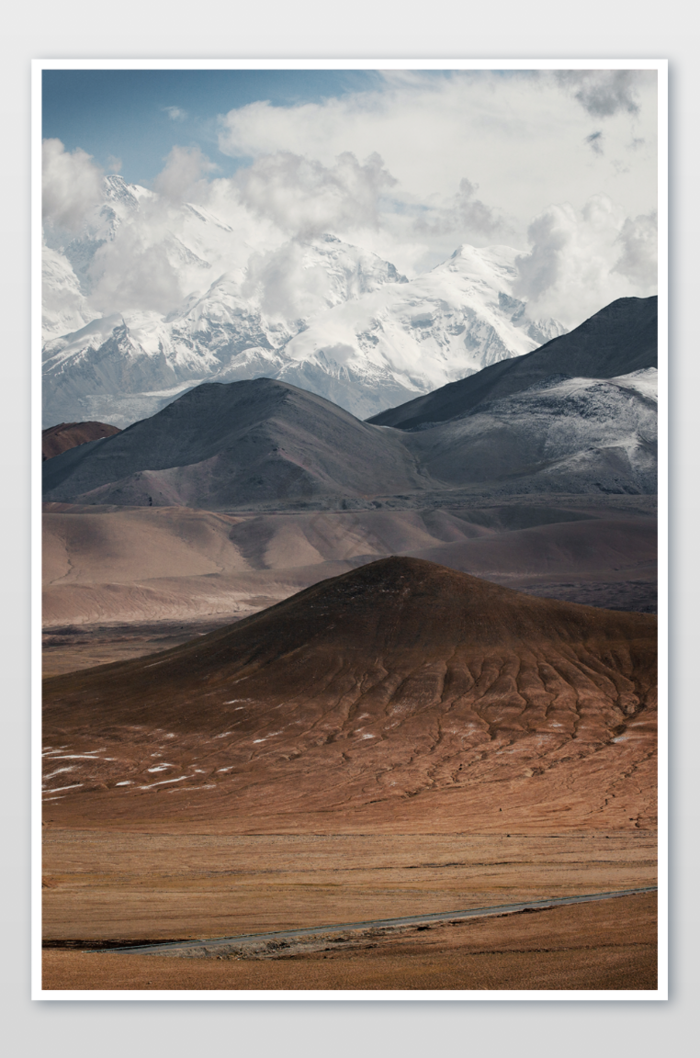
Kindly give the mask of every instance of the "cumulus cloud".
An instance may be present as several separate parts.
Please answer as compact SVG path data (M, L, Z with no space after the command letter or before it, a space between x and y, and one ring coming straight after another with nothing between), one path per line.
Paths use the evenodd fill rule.
M646 212L655 201L656 162L654 144L656 135L655 76L654 71L576 71L391 71L376 75L368 89L313 103L278 105L260 101L231 110L219 118L219 149L253 168L263 159L292 155L331 170L346 151L361 160L377 153L396 182L382 201L382 224L402 227L441 253L452 226L465 225L462 242L487 230L496 216L511 220L523 244L528 222L552 202L567 201L579 205L600 190L628 203L629 214ZM478 192L470 195L467 188L454 197L465 175ZM635 164L623 172L615 163L628 156ZM631 151L632 138L646 140L646 149ZM592 131L604 131L604 153L600 137L586 142ZM421 234L414 227L418 213L424 217ZM497 205L498 213L487 213Z
M396 183L378 154L371 154L362 165L350 151L339 155L332 166L327 166L318 161L287 151L281 151L258 159L248 168L237 173L237 183L242 203L258 214L271 220L283 231L303 237L308 237L330 231L338 232L377 225L379 217L379 202L382 195Z
M154 181L154 190L166 199L173 202L181 202L195 194L198 186L202 184L207 174L218 168L203 153L198 146L184 147L176 145L172 149L165 160L166 165Z
M295 320L307 317L327 307L330 284L327 270L317 265L309 265L305 260L304 246L294 241L290 241L274 251L262 254L253 254L249 260L246 279L242 287L244 297L255 299L265 314L287 320Z
M551 316L570 326L574 326L617 297L654 293L656 241L650 217L638 217L632 220L604 194L592 197L580 212L568 204L551 206L534 219L528 230L531 252L519 256L516 261L520 273L515 293L528 299L528 314L534 318Z
M622 111L632 114L637 114L640 108L638 89L641 81L656 76L655 71L629 70L569 70L555 72L556 80L566 88L590 115L598 117L608 117Z
M104 315L133 310L155 311L166 314L179 304L183 296L178 270L170 259L168 239L159 233L156 226L143 219L141 223L124 223L119 229L114 239L106 242L98 248L90 265L91 290L90 305Z
M415 227L417 233L431 236L451 234L458 243L468 238L493 238L505 228L504 220L496 214L495 210L476 197L477 186L464 177L460 182L458 192L446 207L428 209L417 221Z
M87 216L102 199L102 171L93 161L91 156L79 148L70 153L59 139L45 139L43 143L42 172L42 204L44 221L72 233L77 233L83 225Z
M614 271L639 284L644 288L653 288L657 282L658 266L658 234L657 213L655 211L647 215L641 215L634 218L626 218L618 237L618 244L623 250L614 267Z

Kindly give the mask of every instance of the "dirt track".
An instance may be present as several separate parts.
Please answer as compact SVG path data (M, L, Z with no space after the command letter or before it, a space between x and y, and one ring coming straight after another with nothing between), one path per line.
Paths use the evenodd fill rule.
M45 952L43 958L43 985L44 989L111 990L280 990L431 989L488 990L655 989L657 980L656 931L656 895L650 894L489 919L466 920L460 923L407 928L402 936L383 939L368 936L362 945L349 948L330 937L314 951L290 956L279 950L261 959L220 958L196 960L116 953Z

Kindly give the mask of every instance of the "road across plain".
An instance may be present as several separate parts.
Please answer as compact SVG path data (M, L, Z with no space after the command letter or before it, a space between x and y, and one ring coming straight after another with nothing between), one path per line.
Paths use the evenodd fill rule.
M630 896L659 891L657 885L609 892L553 898L447 912L441 912L397 918L354 922L209 939L196 939L185 941L155 942L151 944L109 948L110 952L141 954L159 954L169 952L202 949L204 954L210 954L209 949L221 949L229 946L236 947L345 931L359 931L371 929L388 929L417 925L507 914L530 910L543 910L561 906Z

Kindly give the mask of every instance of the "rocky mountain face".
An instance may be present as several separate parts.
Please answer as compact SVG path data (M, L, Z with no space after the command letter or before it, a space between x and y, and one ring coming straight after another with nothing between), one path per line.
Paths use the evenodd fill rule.
M558 337L525 356L491 365L480 372L368 420L405 431L407 446L428 475L448 486L486 487L503 494L541 492L655 493L657 485L658 322L656 297L618 299L565 336Z
M499 495L539 493L656 493L657 482L657 369L650 368L616 378L602 379L556 377L508 397L479 405L473 412L405 434L407 446L427 475L447 486L481 488Z
M165 208L154 193L112 176L105 181L105 201L80 235L67 242L48 231L44 253L43 417L47 427L61 420L105 419L122 427L155 413L185 390L205 381L235 381L261 376L279 379L326 397L361 419L477 371L490 364L531 351L564 330L555 320L531 321L526 315L526 303L514 296L516 249L460 247L449 260L410 282L376 254L348 244L331 235L256 250L216 216L196 205ZM105 298L104 255L124 227L159 210L161 266L171 284L186 292L175 307L163 312L136 310L129 285ZM108 300L115 310L104 316L99 308ZM139 248L146 265L152 247Z

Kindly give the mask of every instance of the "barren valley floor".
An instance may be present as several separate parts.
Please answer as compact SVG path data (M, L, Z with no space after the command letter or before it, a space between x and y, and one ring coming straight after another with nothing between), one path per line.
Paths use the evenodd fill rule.
M656 624L653 616L590 609L526 596L416 559L386 559L317 586L268 612L213 633L205 623L104 627L95 634L53 633L44 699L45 781L43 884L44 989L69 990L644 989L656 988L656 893L464 922L339 936L240 957L198 958L84 951L92 945L209 938L427 914L653 886L657 882L655 675Z
M564 834L558 836L333 834L249 835L70 830L48 827L45 831L44 937L48 945L210 937L461 909L534 899L656 885L656 833ZM248 958L198 959L48 949L44 954L45 989L487 989L656 988L656 893L580 905L469 922L405 928L383 936L371 933L317 938L313 945Z

